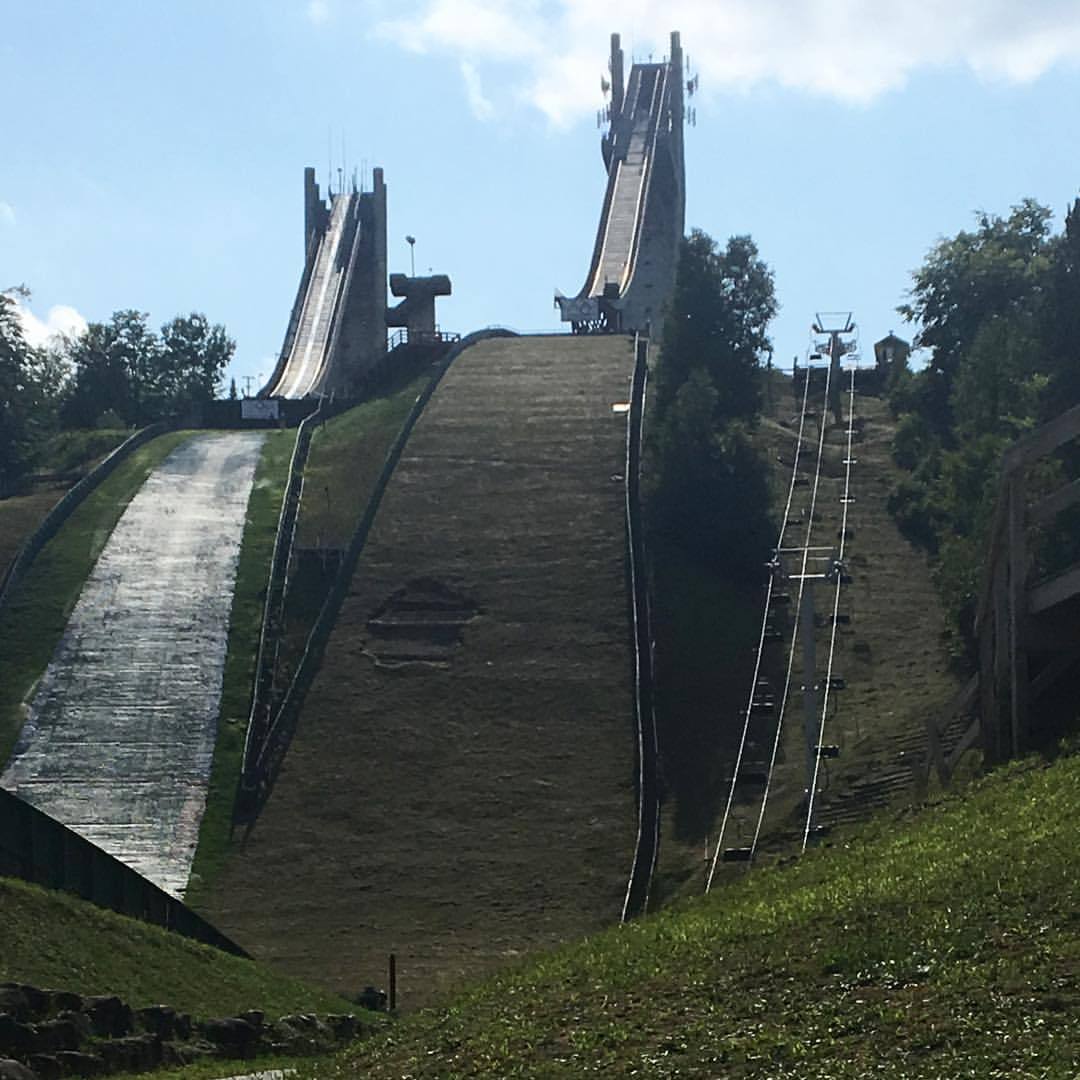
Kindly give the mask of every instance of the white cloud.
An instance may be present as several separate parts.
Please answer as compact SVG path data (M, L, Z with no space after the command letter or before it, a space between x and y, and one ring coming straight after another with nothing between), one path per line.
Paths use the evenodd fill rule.
M465 85L467 99L471 110L476 118L480 120L490 120L494 113L494 107L491 101L484 94L480 77L473 64L466 60L461 60L460 67Z
M984 79L1029 83L1060 63L1080 63L1080 5L1073 0L955 0L687 0L625 0L617 8L591 0L399 0L392 16L377 22L375 33L413 52L449 54L494 85L485 63L499 74L498 90L538 108L557 125L569 124L599 106L599 79L605 68L608 34L621 30L624 50L640 59L667 53L670 29L678 29L706 94L746 90L767 82L860 105L899 87L918 69L963 66Z
M0 199L0 226L14 227L17 222L15 211L11 204Z
M316 25L322 25L329 21L331 12L327 0L309 0L306 7L306 12L308 20Z
M36 347L45 346L57 335L73 336L83 333L87 327L87 320L75 308L65 305L55 305L50 308L44 320L35 315L19 297L15 297L16 310L21 323L23 334L28 344Z

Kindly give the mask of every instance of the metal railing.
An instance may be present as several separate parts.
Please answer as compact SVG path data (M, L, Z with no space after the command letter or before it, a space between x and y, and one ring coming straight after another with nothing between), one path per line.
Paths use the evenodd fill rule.
M250 744L251 764L245 771L234 805L233 825L252 828L271 791L293 736L306 695L314 680L357 564L394 471L411 433L442 378L458 355L472 345L487 338L516 336L505 330L482 330L469 335L457 342L440 362L428 384L416 399L385 459L364 511L340 564L334 581L306 641L305 648L286 693L258 745Z
M631 599L634 660L634 702L637 733L638 781L638 828L634 859L623 904L622 922L646 913L653 874L658 856L660 814L657 728L654 709L653 636L640 491L641 458L648 373L648 339L635 334L635 363L631 404L627 420L626 453L624 480L628 571Z
M177 425L172 422L158 422L134 433L87 474L56 503L35 531L24 543L0 579L0 608L1 610L42 549L59 531L61 527L78 507L132 452L159 435L175 429Z

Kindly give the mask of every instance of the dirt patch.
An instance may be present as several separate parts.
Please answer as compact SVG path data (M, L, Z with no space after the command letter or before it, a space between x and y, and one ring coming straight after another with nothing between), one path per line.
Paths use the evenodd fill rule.
M22 546L38 527L52 508L64 495L70 485L44 486L28 494L15 496L0 501L0 576L5 571Z

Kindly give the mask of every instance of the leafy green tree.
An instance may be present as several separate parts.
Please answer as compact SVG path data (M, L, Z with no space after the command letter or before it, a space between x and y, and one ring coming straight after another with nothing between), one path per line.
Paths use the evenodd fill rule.
M62 415L66 427L94 427L103 413L112 409L128 427L144 423L146 415L154 411L158 401L157 373L159 345L156 334L148 327L148 315L132 310L115 312L108 323L90 323L83 334L68 343L67 357L74 371L74 384Z
M918 376L923 415L940 435L952 435L954 382L986 324L995 319L1006 325L1036 326L1043 320L1052 282L1052 268L1055 243L1050 234L1051 210L1027 198L1004 217L979 213L975 232L962 231L954 237L940 241L914 275L909 301L897 309L905 318L921 326L914 344L931 351L926 370Z
M193 313L188 316L175 318L162 327L160 336L161 346L160 363L167 405L173 412L182 411L194 404L213 400L221 390L224 372L235 351L235 342L226 335L225 327L219 324L211 326L204 314Z
M777 310L772 274L749 236L732 237L722 252L707 234L695 229L682 245L674 293L663 331L651 428L653 488L649 498L651 531L660 548L704 565L725 563L740 570L760 566L770 543L765 469L750 446L743 424L754 421L760 408L762 392L761 356L770 346L766 327Z
M760 410L762 378L760 359L771 347L766 328L777 311L773 276L750 236L733 236L721 252L712 238L696 229L682 243L672 302L663 328L656 407L659 420L694 370L703 369L717 391L713 412L714 421L753 417Z
M132 310L116 311L108 323L90 323L85 333L68 344L67 356L75 372L73 388L63 413L66 426L93 427L107 411L118 415L126 426L141 426L172 415L181 414L195 404L215 399L235 345L220 324L211 326L204 315L197 313L174 319L164 325L159 336L149 327L147 314Z
M17 299L30 297L27 289L20 287L0 294L0 493L6 490L14 480L28 468L41 441L54 430L57 420L57 406L64 382L64 365L51 350L31 347L26 341L18 311Z

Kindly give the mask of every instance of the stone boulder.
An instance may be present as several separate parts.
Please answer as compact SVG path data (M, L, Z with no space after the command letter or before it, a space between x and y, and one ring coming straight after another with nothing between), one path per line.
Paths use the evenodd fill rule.
M0 1057L0 1080L37 1080L34 1073L23 1063L13 1059Z

